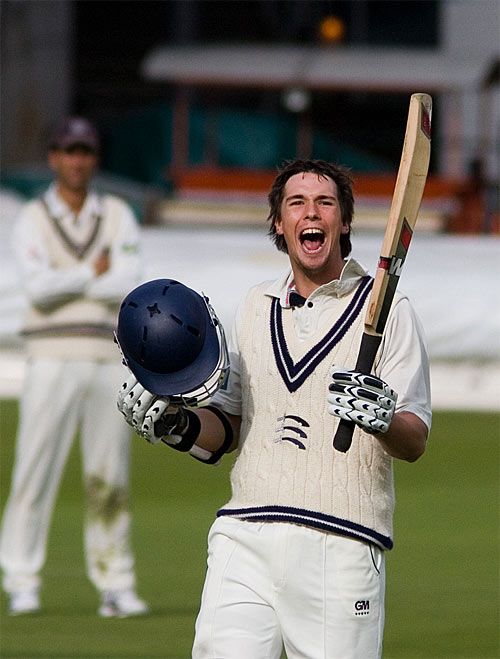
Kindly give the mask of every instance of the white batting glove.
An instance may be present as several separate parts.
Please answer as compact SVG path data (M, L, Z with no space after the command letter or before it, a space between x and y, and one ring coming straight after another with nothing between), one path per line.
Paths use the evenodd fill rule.
M132 426L132 413L135 403L145 390L138 382L134 375L130 374L126 380L122 384L118 393L117 406L119 410L124 416L128 424Z
M150 443L155 444L159 442L161 438L154 433L154 422L159 419L168 406L168 399L161 399L145 389L137 380L132 373L122 385L118 394L117 406L127 422L138 434L144 437Z
M353 371L333 371L332 376L332 382L329 386L329 392L327 396L327 409L330 414L355 423L365 431L371 434L386 433L389 427L396 408L397 394L384 381L373 375L368 375Z
M132 412L132 426L139 435L143 437L152 444L157 444L162 438L162 434L158 433L155 424L169 408L169 402L168 398L161 398L154 395L145 389L143 394L138 398L134 405Z
M162 441L170 445L174 446L181 442L186 423L185 415L181 413L182 408L176 405L170 405L168 397L158 397L144 388L132 374L122 385L118 394L117 406L129 425L134 429L136 433L143 437L151 444L156 444Z

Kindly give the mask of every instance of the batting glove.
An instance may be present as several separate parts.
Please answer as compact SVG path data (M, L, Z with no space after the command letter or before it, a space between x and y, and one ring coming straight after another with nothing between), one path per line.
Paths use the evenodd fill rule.
M136 401L145 390L139 383L135 377L131 373L126 380L122 384L118 393L117 404L118 409L123 415L128 424L132 426L132 411Z
M143 437L151 444L156 444L161 441L175 448L184 450L183 442L190 424L187 410L176 405L170 405L168 397L158 397L144 388L132 374L123 384L119 390L117 405L127 422L135 431L139 435Z
M127 380L123 383L118 394L117 406L127 422L139 435L144 437L150 443L155 444L159 442L162 437L155 435L154 424L168 407L169 403L168 398L159 398L144 388L133 375L130 375Z
M355 423L365 431L371 434L386 433L389 427L396 408L397 394L384 381L373 375L368 375L353 371L333 371L332 376L332 382L329 386L329 392L327 396L328 410L330 414Z

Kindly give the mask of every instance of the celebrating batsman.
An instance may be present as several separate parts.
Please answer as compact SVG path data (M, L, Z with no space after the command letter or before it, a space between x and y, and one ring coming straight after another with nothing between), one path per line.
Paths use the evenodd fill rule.
M277 248L289 255L290 269L277 281L258 284L250 290L238 309L229 344L229 375L226 379L225 340L216 316L200 304L194 318L185 318L191 295L171 284L124 301L116 336L132 374L121 390L118 404L130 424L150 442L162 442L208 463L218 462L226 451L238 450L231 476L232 497L218 512L209 534L207 571L196 628L193 659L242 659L279 658L284 646L288 659L364 659L381 657L384 620L385 551L393 548L393 458L414 462L424 453L431 420L428 357L420 324L406 296L396 293L371 375L354 371L372 279L361 265L350 257L353 205L352 182L345 168L318 160L297 160L283 165L269 193L269 233ZM344 453L334 449L332 439L341 418L356 421L351 449ZM163 315L177 316L160 349L157 324ZM136 312L138 301L148 308L150 313Z

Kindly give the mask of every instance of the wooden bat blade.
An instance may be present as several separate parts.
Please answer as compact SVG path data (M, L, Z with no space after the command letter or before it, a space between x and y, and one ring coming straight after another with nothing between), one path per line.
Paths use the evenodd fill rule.
M406 131L401 159L380 256L365 321L365 332L382 335L388 315L413 233L422 199L430 161L432 100L428 94L419 93L411 95Z
M355 370L365 373L370 373L375 359L410 243L421 203L430 161L432 100L428 94L416 93L411 96L403 149L381 252L365 319L365 326ZM350 449L355 423L342 419L338 425L333 444L338 451L345 452Z

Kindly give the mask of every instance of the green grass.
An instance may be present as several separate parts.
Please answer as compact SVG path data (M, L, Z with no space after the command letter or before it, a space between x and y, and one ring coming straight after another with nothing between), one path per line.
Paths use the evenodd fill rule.
M231 458L216 468L206 467L162 446L155 448L136 438L132 447L133 541L136 557L139 593L152 604L153 614L143 619L103 620L96 617L97 595L85 577L82 544L82 492L78 444L74 444L55 510L44 571L43 612L37 615L13 618L6 616L6 598L2 595L0 657L31 659L135 659L188 659L206 562L206 537L216 509L229 495L228 476ZM463 413L436 413L429 449L417 464L396 464L397 509L395 524L395 549L387 555L387 602L384 658L391 659L470 659L498 657L499 594L498 589L499 415ZM0 486L2 506L7 498L12 464L17 407L14 401L1 401L0 408L1 445Z

